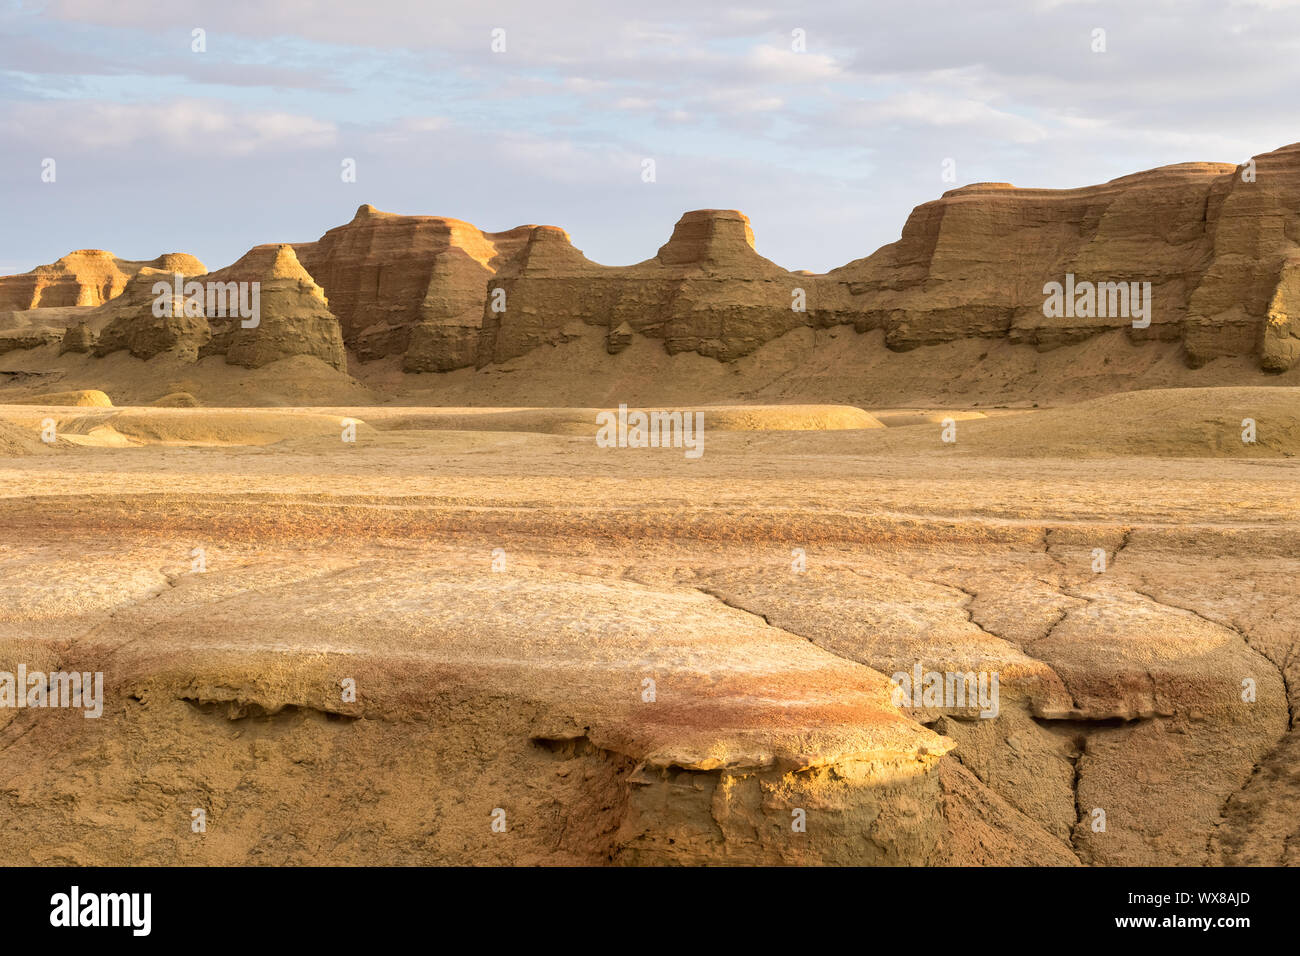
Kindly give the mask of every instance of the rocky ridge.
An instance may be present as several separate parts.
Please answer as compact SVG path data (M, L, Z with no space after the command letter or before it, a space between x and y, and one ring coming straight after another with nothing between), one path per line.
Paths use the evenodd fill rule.
M883 329L886 347L897 351L973 338L1003 339L1048 350L1121 329L1133 342L1180 341L1188 366L1230 356L1255 356L1265 371L1286 371L1300 357L1300 143L1256 157L1245 165L1185 162L1074 190L1023 189L999 182L957 188L913 210L898 241L823 275L788 271L757 254L748 219L736 210L697 210L685 213L655 257L632 266L606 267L588 260L560 227L530 224L494 234L453 218L392 215L363 204L352 221L309 243L258 246L235 264L208 277L193 257L169 256L139 264L87 249L26 274L0 279L0 351L56 343L102 355L124 348L142 359L170 349L194 355L225 354L230 363L263 365L291 355L313 355L342 370L349 352L361 362L394 357L406 372L449 371L510 361L543 345L560 344L592 326L603 330L611 355L628 347L637 336L661 341L668 353L690 352L730 362L796 329L851 326L860 333ZM268 270L267 326L245 337L216 316L152 316L148 289L174 272L205 281L250 281ZM1045 307L1049 283L1061 283L1071 298L1062 310Z

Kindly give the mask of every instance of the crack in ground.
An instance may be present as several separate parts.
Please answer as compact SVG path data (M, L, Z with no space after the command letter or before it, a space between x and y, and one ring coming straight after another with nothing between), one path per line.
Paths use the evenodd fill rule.
M791 634L806 640L816 645L815 641L806 635L798 634L783 627L778 627L772 623L766 615L743 606L713 589L696 585L695 590L717 600L726 606L731 608L759 618L768 626Z
M1123 529L1121 541L1109 558L1107 568L1113 567L1120 554L1127 549L1131 542L1132 535L1135 529L1131 527L1127 527Z
M1293 651L1289 651L1281 664L1275 661L1264 650L1253 646L1246 631L1234 621L1218 621L1195 609L1161 600L1147 591L1132 586L1131 591L1159 606L1187 613L1209 624L1235 633L1246 647L1254 651L1278 669L1283 688L1288 717L1286 730L1274 740L1271 746L1254 764L1242 785L1226 796L1220 807L1219 819L1212 823L1206 835L1205 850L1207 860L1212 858L1212 846L1219 829L1227 820L1227 812L1231 802L1245 792L1260 774L1263 767L1295 728L1295 709L1292 701L1290 685L1286 672L1286 667Z
M962 609L966 612L968 622L983 633L993 638L1004 642L1023 650L1018 643L992 631L975 617L974 605L978 597L978 593L970 590L960 585L950 584L942 584L942 586L958 591L968 599ZM933 584L937 582L926 582Z
M1274 660L1264 649L1256 647L1252 644L1246 631L1233 621L1218 621L1195 609L1161 600L1148 592L1132 586L1130 590L1159 606L1188 613L1211 625L1228 630L1236 634L1247 648L1257 653L1277 669L1284 689L1284 700L1288 712L1287 728L1288 732L1295 728L1295 710L1292 698L1290 684L1286 671L1293 650L1280 663Z
M1085 861L1078 846L1079 828L1083 824L1084 817L1079 792L1082 776L1081 766L1086 749L1087 737L1081 737L1075 741L1076 752L1071 759L1073 775L1072 780L1072 788L1076 818L1075 825L1070 828L1070 845L1072 851L1082 864L1087 865L1089 861Z

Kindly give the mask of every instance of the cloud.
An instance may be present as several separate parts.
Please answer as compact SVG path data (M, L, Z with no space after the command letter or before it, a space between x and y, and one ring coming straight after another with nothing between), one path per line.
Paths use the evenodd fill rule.
M398 211L453 215L499 229L528 219L565 226L608 262L645 258L684 208L742 207L754 217L760 248L783 264L829 269L895 239L909 209L951 187L939 178L942 159L955 158L961 182L991 180L1050 187L1091 184L1164 163L1197 160L1239 161L1297 138L1288 122L1300 76L1300 0L980 0L928 0L864 7L860 0L826 0L801 6L767 2L510 0L433 8L424 0L300 0L272 5L262 0L11 0L0 9L0 160L14 174L0 181L0 203L32 212L36 231L0 238L0 257L23 260L31 243L70 248L86 245L87 201L27 193L32 157L78 153L78 181L174 198L200 188L237 203L247 223L222 227L218 247L223 256L268 222L281 237L310 238L363 200L337 182L339 158L356 156L370 200ZM659 183L646 187L638 177L643 156L657 159ZM208 53L189 55L190 30L207 30ZM507 53L490 52L493 27L507 30ZM1106 53L1090 49L1096 27L1107 30ZM806 31L805 53L790 46L795 29ZM99 218L119 213L106 198Z
M966 127L995 135L1011 143L1031 143L1045 139L1049 134L1044 125L1014 114L998 110L986 102L922 91L908 91L876 100L862 102L841 108L835 113L843 121L857 128L909 126Z
M795 83L799 82L832 80L843 75L843 71L839 64L829 55L806 52L798 53L789 48L782 48L760 43L745 54L742 64L746 71L753 75Z
M202 153L245 155L278 148L315 149L335 145L338 131L332 122L276 111L240 112L214 101L186 100L163 104L129 104L76 100L38 102L0 106L0 132L12 141L39 144L49 152L59 149L90 151L157 147L177 154Z

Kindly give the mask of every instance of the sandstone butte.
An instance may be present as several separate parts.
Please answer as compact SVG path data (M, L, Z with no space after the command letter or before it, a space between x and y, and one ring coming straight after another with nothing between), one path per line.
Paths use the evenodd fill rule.
M898 241L823 275L788 271L757 254L747 217L735 210L687 211L654 257L634 266L608 267L589 261L558 227L528 225L493 234L456 219L389 214L363 204L352 220L311 243L259 245L230 267L211 274L193 256L167 255L148 263L123 261L99 250L84 250L22 275L0 277L0 351L51 345L101 356L124 349L142 359L170 350L197 358L220 353L230 363L256 368L288 356L311 355L343 370L349 350L359 362L395 357L406 372L445 371L508 361L542 345L559 344L589 326L605 329L608 352L618 353L637 335L662 341L665 349L733 361L798 327L851 326L859 332L883 329L887 348L899 351L967 338L1004 338L1046 350L1122 328L1133 342L1180 341L1189 367L1227 356L1254 356L1265 371L1286 371L1300 355L1300 143L1255 157L1252 166L1206 163L1176 164L1079 189L1045 190L985 182L954 189L912 211ZM256 330L205 316L153 316L151 286L176 271L201 281L261 281L264 319ZM1044 286L1071 273L1081 282L1151 283L1150 327L1134 328L1129 315L1049 317L1044 314ZM807 309L791 308L801 293Z

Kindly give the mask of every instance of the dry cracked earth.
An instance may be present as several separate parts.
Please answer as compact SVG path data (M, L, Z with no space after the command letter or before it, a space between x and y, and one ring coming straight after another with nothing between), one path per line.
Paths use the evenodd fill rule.
M1071 428L1045 411L960 423L955 445L923 414L893 428L709 432L703 457L690 462L676 449L598 449L589 430L439 427L438 413L381 415L378 410L240 411L210 441L180 440L165 428L105 431L88 410L4 407L12 438L48 411L69 438L0 460L0 670L103 672L103 717L71 709L0 709L0 831L16 863L55 864L885 864L1300 864L1300 740L1294 726L1300 683L1300 499L1290 452L1154 454L1054 452L1037 420L1063 442ZM997 673L998 714L895 698L891 675L922 671ZM344 414L362 421L352 444L336 431ZM1222 400L1207 396L1195 412L1209 422ZM1171 427L1157 415L1144 426L1158 437Z

